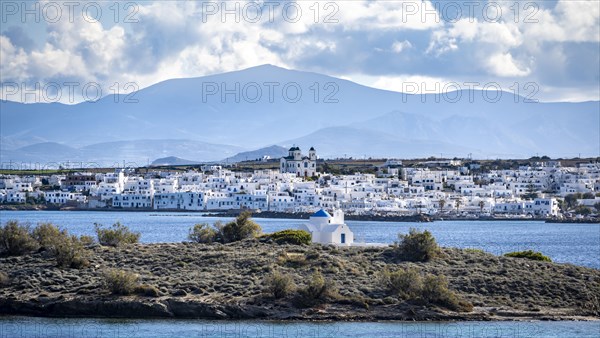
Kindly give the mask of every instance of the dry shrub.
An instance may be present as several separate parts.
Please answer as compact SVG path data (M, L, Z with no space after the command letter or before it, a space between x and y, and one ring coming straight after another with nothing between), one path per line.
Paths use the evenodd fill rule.
M266 292L276 299L284 298L290 294L295 291L296 287L291 276L287 274L283 274L275 270L272 274L265 279Z
M159 297L160 295L160 291L155 286L146 284L141 284L135 288L135 293L143 296L150 297Z
M37 240L40 246L56 259L58 266L63 267L79 268L88 266L89 262L87 258L88 254L84 247L84 242L77 237L69 235L66 230L62 230L50 223L42 223L35 228L32 233L32 237Z
M412 267L406 270L402 269L392 272L386 269L381 273L380 280L383 286L390 294L399 295L406 299L413 299L419 297L423 286L423 281L418 271Z
M133 232L129 230L129 228L123 225L119 222L113 224L111 228L104 229L101 224L95 223L95 228L98 240L101 245L117 247L126 244L133 244L137 243L142 235L138 232Z
M41 223L33 229L32 233L32 237L38 242L42 249L49 250L52 248L59 239L59 237L63 236L65 231L61 231L58 227L50 223Z
M303 254L295 253L288 253L284 251L278 255L277 259L277 263L282 266L285 266L293 268L299 268L307 265L308 263L306 260L305 256Z
M193 242L198 243L212 243L216 241L218 232L215 228L211 228L207 223L202 223L200 224L196 224L193 228L189 230L188 239Z
M0 227L0 254L7 255L19 255L38 250L39 246L37 242L31 235L30 229L28 225L21 225L15 220L7 221L4 226Z
M439 255L441 251L432 234L428 231L419 232L417 229L411 228L408 235L399 234L399 243L397 244L396 251L398 258L410 261L417 261L424 262L432 259Z
M319 271L315 271L311 276L306 286L298 291L296 299L296 304L302 307L310 307L326 301L338 298L337 286L332 282L325 279Z
M138 285L139 275L125 270L111 269L104 272L104 280L106 288L114 294L119 295L129 295L133 293L137 289Z
M0 271L0 287L2 287L10 285L11 281L11 280L7 273Z
M384 270L381 274L380 280L384 289L392 295L398 295L404 299L442 306L455 311L468 312L472 311L473 305L466 301L459 299L457 295L448 288L448 282L445 276L427 274L423 277L417 270L413 268L407 269L400 269L394 272Z
M57 262L57 265L63 267L80 268L89 266L88 254L84 247L84 245L80 239L75 236L68 236L65 231L63 236L58 237L50 250Z

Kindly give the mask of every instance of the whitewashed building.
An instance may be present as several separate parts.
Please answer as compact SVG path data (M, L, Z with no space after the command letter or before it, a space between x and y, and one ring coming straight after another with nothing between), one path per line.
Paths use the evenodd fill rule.
M321 209L311 216L308 222L300 226L300 230L305 230L311 234L313 243L329 244L333 244L345 246L350 246L354 241L354 234L344 222L344 214L342 210L338 209L334 210L334 214L332 217L326 210Z
M206 210L206 195L202 192L173 192L169 193L155 193L153 204L154 209L190 210Z
M316 164L317 157L315 149L312 147L310 148L308 156L303 156L299 147L293 147L289 149L289 155L286 157L282 157L280 161L280 168L282 173L292 173L300 177L309 177L316 176L317 169Z

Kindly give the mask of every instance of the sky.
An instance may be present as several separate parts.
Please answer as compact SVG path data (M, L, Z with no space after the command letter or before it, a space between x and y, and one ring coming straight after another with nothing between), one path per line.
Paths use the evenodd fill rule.
M406 83L416 83L418 92L442 91L449 84L467 88L472 82L482 87L491 83L497 84L504 90L546 101L579 101L600 100L600 4L597 0L493 1L420 1L316 1L312 0L291 2L256 1L18 1L3 0L0 4L0 84L2 99L24 102L49 102L75 103L98 92L103 95L130 92L168 79L204 76L266 64L335 76L380 89L406 91Z

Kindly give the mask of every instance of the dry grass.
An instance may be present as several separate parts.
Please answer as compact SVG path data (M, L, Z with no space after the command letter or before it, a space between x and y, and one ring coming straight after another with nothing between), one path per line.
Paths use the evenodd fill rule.
M265 277L275 272L289 276L298 289L314 295L319 288L308 288L308 281L312 280L314 271L319 270L323 279L334 286L336 297L317 297L316 305L359 307L371 311L383 311L387 307L401 307L413 301L399 295L391 294L389 288L383 287L379 278L382 272L416 269L425 282L427 275L444 276L447 283L432 279L428 285L428 300L443 308L456 308L453 301L443 303L445 289L456 295L460 309L462 300L481 306L525 310L564 309L580 315L598 314L598 295L600 291L600 271L571 265L517 259L457 249L443 249L440 256L432 261L415 263L395 260L394 248L335 248L319 245L303 246L267 243L251 239L229 244L211 243L136 244L119 248L97 246L90 248L90 268L63 272L40 253L0 258L0 271L11 271L12 283L4 288L5 295L20 297L34 296L42 292L67 297L77 297L107 294L104 279L104 271L111 269L125 270L139 276L131 293L139 293L134 289L140 284L153 285L160 295L169 296L176 294L204 302L224 304L252 304L291 313L305 310L289 308L296 292L292 292L281 298L265 297Z

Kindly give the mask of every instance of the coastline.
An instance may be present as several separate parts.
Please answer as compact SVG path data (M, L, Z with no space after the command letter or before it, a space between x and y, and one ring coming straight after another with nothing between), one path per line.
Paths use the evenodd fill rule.
M600 320L600 305L594 295L600 294L600 270L571 265L526 260L492 255L484 252L445 248L441 257L425 263L397 261L390 257L390 247L338 248L330 246L277 244L254 239L230 244L198 244L190 243L138 244L117 248L98 246L91 247L90 266L82 269L60 268L42 252L26 255L0 258L0 270L8 274L13 282L0 288L0 314L45 317L144 318L187 318L233 320L246 319L304 321L433 321L544 320ZM376 277L382 270L413 267L422 272L447 276L450 289L459 297L473 304L472 311L453 310L440 306L402 299L384 292ZM296 306L293 295L277 300L265 294L265 277L275 270L290 274L299 287L303 286L311 272L316 269L337 287L337 296L310 307ZM140 274L140 282L157 287L156 295L113 295L104 287L102 275L109 268L125 269Z
M418 215L358 215L346 214L345 219L351 221L401 222L431 222L448 220L457 221L541 221L546 223L583 224L595 224L600 222L598 219L556 219L540 218L518 217L493 217L489 216L481 217L453 217L452 215L436 216L431 216L422 214ZM143 212L166 213L198 213L205 217L236 217L243 210L200 210L163 209L143 208L130 209L116 208L81 208L69 206L41 205L5 205L0 204L0 211L43 211L106 212ZM262 211L253 213L255 218L290 219L308 219L312 213L279 212L267 211Z

